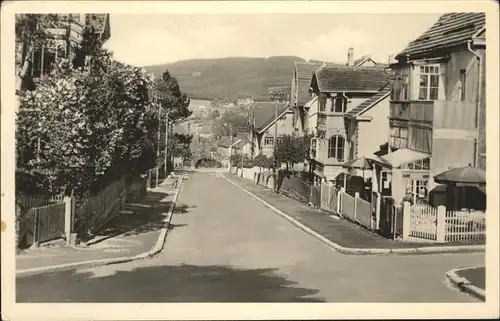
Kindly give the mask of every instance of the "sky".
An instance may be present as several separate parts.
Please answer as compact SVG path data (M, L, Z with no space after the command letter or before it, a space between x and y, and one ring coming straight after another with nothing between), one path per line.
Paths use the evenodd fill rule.
M159 14L155 15L111 14L111 37L104 47L113 51L115 59L132 65L141 66L166 63L189 59L235 57L298 56L305 59L314 59L332 62L346 62L348 48L353 46L355 59L365 55L371 55L376 61L387 62L389 54L398 54L411 41L427 30L441 15L437 14L232 14L217 15L213 14Z

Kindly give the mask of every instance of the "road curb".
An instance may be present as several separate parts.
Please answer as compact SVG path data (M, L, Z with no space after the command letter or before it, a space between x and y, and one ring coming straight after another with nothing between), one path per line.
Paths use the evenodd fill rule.
M406 254L413 254L417 253L424 254L449 253L464 252L482 252L486 249L484 245L456 246L437 246L429 247L407 248L399 248L395 249L391 248L352 248L344 247L336 243L329 240L320 234L311 229L275 207L246 189L244 187L222 175L218 174L218 176L224 179L242 190L268 207L274 212L281 216L300 229L341 253L351 255L376 255L399 254L401 255Z
M152 249L146 252L134 256L105 259L70 263L65 264L25 269L16 271L16 277L22 277L55 272L72 270L84 268L89 268L99 266L116 264L149 258L153 257L162 251L173 215L183 182L184 175L182 175L168 213L164 220L163 219L164 226L161 230L156 242Z
M459 271L478 267L467 267L465 268L459 268L453 269L447 272L446 276L453 286L457 288L461 291L473 296L482 301L486 301L486 295L485 290L479 288L471 283L468 279L461 277L456 273Z

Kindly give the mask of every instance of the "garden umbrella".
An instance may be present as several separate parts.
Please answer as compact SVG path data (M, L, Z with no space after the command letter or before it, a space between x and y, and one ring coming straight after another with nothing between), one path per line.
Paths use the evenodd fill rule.
M457 194L458 190L455 188L458 186L462 186L467 188L467 186L476 187L480 187L486 185L486 180L485 171L476 167L472 167L469 163L469 166L465 167L461 167L453 168L434 176L434 182L442 184L446 184L447 188L455 186L450 192L453 191L453 201L452 203L454 207L458 205L457 202L464 197L457 198Z
M359 169L363 170L363 181L365 178L365 170L367 169L371 169L372 167L371 162L370 164L370 159L365 157L359 157L361 158L354 159L343 164L342 167L347 168L352 168ZM346 175L344 175L344 187L346 186L345 185Z
M467 167L463 167L453 168L434 176L434 182L442 184L454 184L466 186L478 186L486 184L486 180L485 171L477 167L473 167L469 164Z

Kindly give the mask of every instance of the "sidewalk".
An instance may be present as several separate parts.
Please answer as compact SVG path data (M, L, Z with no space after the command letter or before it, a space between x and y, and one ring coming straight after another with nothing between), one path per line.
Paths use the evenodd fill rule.
M239 185L271 205L320 235L328 240L345 248L366 249L389 249L393 250L438 247L455 247L458 245L483 245L484 243L433 243L411 242L396 241L385 238L364 228L344 219L340 219L330 216L331 213L311 208L305 204L274 192L249 180L241 178L226 172L223 176Z
M468 280L471 284L479 288L484 291L485 289L485 281L486 275L485 268L484 266L482 267L467 268L465 269L457 270L456 274L460 277L461 277Z
M447 272L446 275L451 284L456 287L461 291L469 294L479 299L480 300L485 301L486 299L485 282L486 276L485 266L477 266L475 267L457 268Z
M36 248L24 250L16 256L16 270L21 270L96 260L135 256L151 250L156 243L161 231L164 226L163 220L167 214L174 197L176 189L171 186L173 179L168 178L163 186L153 189L148 189L145 199L132 203L126 203L120 214L113 219L90 241L86 247L81 246L69 247L62 240Z

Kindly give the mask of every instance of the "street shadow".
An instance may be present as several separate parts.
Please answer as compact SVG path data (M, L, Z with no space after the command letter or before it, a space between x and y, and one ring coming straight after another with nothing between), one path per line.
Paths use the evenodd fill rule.
M185 214L189 212L188 209L197 208L197 206L196 205L192 206L189 206L185 204L179 204L175 206L173 213L176 214Z
M141 234L154 231L161 229L165 226L164 220L171 206L172 201L159 202L169 194L165 193L148 191L147 195L143 199L125 205L123 209L126 212L117 216L107 223L96 235L96 240L90 240L88 244L95 244L119 235L128 236Z
M174 266L158 266L140 267L133 270L122 271L118 270L113 275L99 276L94 276L93 272L62 272L39 276L24 277L16 279L16 299L17 303L26 302L100 302L104 303L113 302L325 302L325 298L317 297L319 290L300 287L295 283L278 274L278 270L274 268L250 269L239 269L227 266L214 265L210 266L178 265Z
M168 227L169 232L170 231L175 229L175 228L187 226L189 224L174 224L170 223Z

